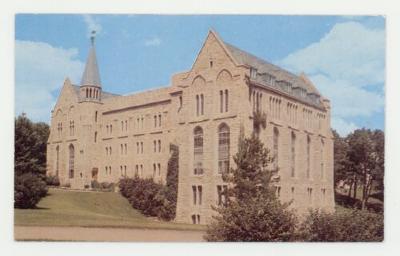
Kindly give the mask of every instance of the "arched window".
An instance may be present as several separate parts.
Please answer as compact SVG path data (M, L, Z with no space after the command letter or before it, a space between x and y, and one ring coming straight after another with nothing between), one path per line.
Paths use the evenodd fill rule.
M74 146L71 144L69 147L69 176L70 179L74 178L74 154L75 156L74 151Z
M196 127L194 130L194 173L195 175L199 175L203 174L203 129L200 127Z
M56 177L60 176L59 175L59 146L57 146L56 149L56 164L55 168L56 167L55 169Z
M307 157L307 178L310 178L310 172L311 166L310 159L311 155L310 157L311 145L311 141L310 136L307 136L307 147L306 151Z
M229 171L229 160L230 140L230 134L229 127L224 123L219 126L218 133L218 139L219 137L218 144L218 172L221 173L225 173Z
M273 147L274 165L274 166L276 170L279 166L279 130L275 127L274 126L273 135Z
M291 177L295 177L295 168L296 154L295 150L296 146L296 136L294 132L292 132L291 135Z

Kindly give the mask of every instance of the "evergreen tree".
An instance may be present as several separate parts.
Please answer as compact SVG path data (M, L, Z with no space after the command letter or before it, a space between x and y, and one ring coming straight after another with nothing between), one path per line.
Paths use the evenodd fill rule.
M218 214L212 218L215 220L209 225L205 239L209 241L289 241L294 238L296 221L294 213L288 209L289 203L282 204L275 196L275 188L271 181L272 171L267 167L272 161L268 151L255 133L250 138L240 139L238 153L233 157L237 168L232 168L229 173L223 174L223 180L229 184L226 194L226 202L218 207L212 207Z

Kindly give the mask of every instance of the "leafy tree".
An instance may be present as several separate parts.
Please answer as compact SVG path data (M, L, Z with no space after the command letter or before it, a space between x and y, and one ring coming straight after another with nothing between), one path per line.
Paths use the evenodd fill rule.
M367 201L371 193L373 182L379 182L383 188L384 162L384 136L382 131L372 131L368 129L360 129L354 131L352 134L348 135L347 139L349 147L348 155L349 161L348 169L352 171L356 180L361 182L362 190L361 208L365 209ZM356 189L357 185L353 188Z
M24 113L15 119L15 157L14 180L14 207L21 208L33 208L39 201L43 197L47 195L47 189L45 181L46 151L46 146L49 133L49 128L47 124L43 123L32 123Z
M349 149L349 147L345 139L341 137L340 136L335 130L333 130L334 144L334 172L335 182L336 186L340 181L348 181L349 173L347 169L348 164L348 158L347 154Z
M46 149L47 141L49 133L49 128L47 124L43 123L33 123L27 118L24 113L16 118L15 123L15 174L18 175L29 172L41 175L45 175L46 157Z
M290 203L282 204L275 196L275 189L271 181L272 172L268 167L272 160L268 150L254 133L250 138L240 139L238 152L234 157L236 168L231 169L230 173L223 174L223 180L230 184L226 192L226 202L218 207L212 207L218 214L212 218L215 220L209 225L205 239L209 241L288 241L293 239L295 232L296 218L293 212L288 209Z

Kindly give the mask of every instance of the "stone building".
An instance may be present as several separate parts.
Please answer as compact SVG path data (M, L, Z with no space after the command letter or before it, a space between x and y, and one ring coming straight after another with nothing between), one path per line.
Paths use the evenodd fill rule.
M239 134L250 135L253 130L253 112L260 111L266 114L267 126L261 129L259 136L274 156L274 166L278 168L277 196L283 201L293 200L293 205L300 213L310 208L322 208L329 211L334 210L333 171L333 142L330 124L330 101L321 95L305 74L295 75L231 45L221 40L215 31L210 31L192 67L187 71L173 75L170 86L124 96L103 91L98 69L93 38L84 73L80 85L74 85L67 77L51 116L51 129L47 150L47 174L58 176L62 185L77 189L89 188L92 180L117 183L121 177L128 176L152 177L156 182L165 182L171 144L179 147L179 178L176 222L208 224L214 213L210 206L224 203L223 192L227 185L222 181L221 173L234 166L232 156L237 152Z

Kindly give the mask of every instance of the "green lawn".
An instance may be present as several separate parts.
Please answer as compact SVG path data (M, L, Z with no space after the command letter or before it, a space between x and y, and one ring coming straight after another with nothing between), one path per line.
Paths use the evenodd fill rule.
M50 189L49 195L41 200L37 206L38 209L15 209L14 216L14 221L15 225L26 226L70 226L93 227L140 228L191 230L205 230L205 226L198 225L180 224L175 223L158 221L153 219L147 218L131 207L127 200L118 193L106 192L85 192Z

